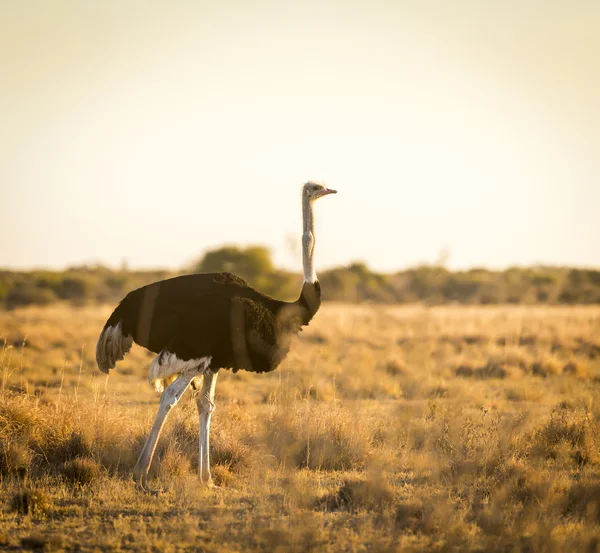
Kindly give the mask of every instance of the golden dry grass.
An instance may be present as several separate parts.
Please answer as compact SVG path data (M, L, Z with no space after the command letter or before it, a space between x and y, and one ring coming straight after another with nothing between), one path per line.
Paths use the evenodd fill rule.
M600 542L600 438L600 308L591 307L387 307L326 304L311 325L296 341L289 356L277 372L263 375L222 372L218 380L211 449L216 490L201 489L196 479L198 424L190 391L170 417L160 444L152 474L168 489L160 498L147 497L135 490L130 474L156 411L158 398L145 380L150 354L136 347L109 378L98 372L92 359L96 337L111 308L55 306L0 313L0 334L5 342L0 352L0 550L39 549L59 551L370 551L596 551Z

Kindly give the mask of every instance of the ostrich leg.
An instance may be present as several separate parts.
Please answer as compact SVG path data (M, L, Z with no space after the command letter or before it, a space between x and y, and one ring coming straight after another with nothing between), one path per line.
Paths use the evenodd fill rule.
M212 479L210 471L209 450L209 441L210 423L212 415L215 409L214 397L216 384L218 373L212 371L208 368L204 373L202 387L200 393L196 399L200 422L199 455L198 475L201 483L210 486L212 485Z
M136 483L143 491L154 494L158 494L158 490L152 490L147 485L148 474L159 437L167 417L170 411L179 401L193 379L203 373L205 369L204 364L199 367L191 368L186 370L177 377L175 381L166 388L161 397L158 412L147 439L143 447L133 472L133 478Z

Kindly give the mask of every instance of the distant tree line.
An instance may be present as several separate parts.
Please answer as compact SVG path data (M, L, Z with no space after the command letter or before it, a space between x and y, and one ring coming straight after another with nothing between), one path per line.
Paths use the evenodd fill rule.
M382 274L371 271L365 263L355 263L318 273L325 301L396 303L424 302L430 304L595 304L600 303L600 270L553 267L512 268L502 271L475 269L464 271L450 271L441 266L421 266L391 274ZM302 275L278 269L274 266L268 249L258 246L243 248L228 245L208 252L196 263L182 272L113 270L100 266L75 267L64 271L0 271L0 306L9 309L32 304L42 305L61 300L78 303L93 302L114 302L122 298L128 291L154 281L189 272L212 272L229 271L245 279L253 286L269 295L288 300L298 296L301 284Z

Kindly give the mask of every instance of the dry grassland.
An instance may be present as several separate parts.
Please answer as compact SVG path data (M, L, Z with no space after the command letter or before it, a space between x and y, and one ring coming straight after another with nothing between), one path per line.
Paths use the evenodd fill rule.
M97 372L93 357L95 341L110 308L57 306L0 312L0 334L6 339L0 353L0 550L269 552L518 551L597 551L600 547L600 308L454 307L364 307L326 304L311 325L296 341L289 356L276 373L257 375L222 371L218 381L211 447L216 489L201 489L196 479L198 421L190 391L168 420L154 466L154 477L168 490L156 499L136 491L130 475L157 408L158 398L145 380L150 355L136 347L109 378Z

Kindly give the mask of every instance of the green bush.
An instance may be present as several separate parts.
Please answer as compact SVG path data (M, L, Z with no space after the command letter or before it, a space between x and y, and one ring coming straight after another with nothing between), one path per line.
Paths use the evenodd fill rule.
M254 282L262 276L272 273L274 269L269 251L267 248L259 246L253 246L243 249L236 246L226 246L221 248L207 252L201 260L195 265L196 272L231 272L250 282Z
M51 289L38 287L32 282L23 282L16 285L10 289L4 299L4 304L8 309L35 304L40 305L48 304L57 300L57 296Z
M600 303L600 271L588 269L572 269L556 267L510 268L504 271L492 271L482 268L452 272L441 266L421 266L392 274L381 274L372 270L363 262L354 262L349 265L320 272L319 277L322 287L323 300L330 301L393 303L422 302L429 304L455 303L466 304L492 304L513 303L536 304L585 304ZM115 271L102 267L77 267L66 271L0 272L0 303L9 309L34 304L47 304L59 299L77 302L92 300L113 303L117 302L129 291L158 280L176 275L167 271L130 271L123 269ZM271 296L289 301L297 298L301 288L301 275L275 268L268 249L261 246L242 247L226 246L208 252L190 268L195 272L231 272L245 279L250 285Z

